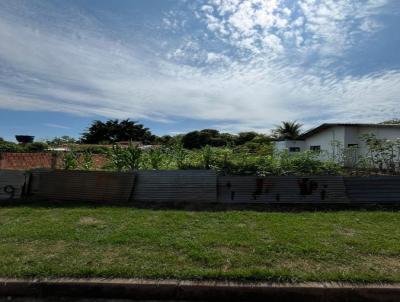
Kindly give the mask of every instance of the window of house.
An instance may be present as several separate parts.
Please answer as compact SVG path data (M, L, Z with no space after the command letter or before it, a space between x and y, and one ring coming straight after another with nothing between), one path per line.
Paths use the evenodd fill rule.
M289 150L289 152L300 152L300 147L290 147Z
M358 148L358 144L348 144L349 149L350 147L357 148Z
M313 145L315 146L310 146L310 150L313 151L320 151L321 149L320 145Z

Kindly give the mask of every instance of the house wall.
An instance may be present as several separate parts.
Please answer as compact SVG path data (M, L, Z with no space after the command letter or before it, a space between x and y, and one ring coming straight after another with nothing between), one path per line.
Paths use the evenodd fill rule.
M275 146L276 150L281 151L289 150L292 147L299 147L300 149L300 151L304 151L304 146L305 142L304 141L294 140L287 140L283 141L279 141L275 143Z
M361 138L362 135L373 133L379 139L400 139L400 128L388 128L368 126L332 126L317 133L308 138L303 141L281 141L276 143L276 149L281 151L283 150L287 150L291 147L300 147L302 151L310 150L310 146L320 146L321 151L321 159L331 158L336 156L335 152L338 152L337 148L333 147L332 143L335 141L342 147L348 148L350 144L357 144L359 149L353 150L348 150L351 156L357 158L358 155L364 155L368 153L368 148Z
M368 127L359 127L357 134L358 134L359 148L359 153L362 154L366 154L368 150L367 146L366 145L360 137L361 136L367 134L375 134L378 139L386 139L393 140L399 138L400 138L400 128L390 128Z
M332 141L336 141L343 145L345 140L345 126L335 126L325 129L318 133L306 139L305 142L304 150L310 150L310 146L320 146L322 151L326 151L330 153L334 152L334 148L332 146Z

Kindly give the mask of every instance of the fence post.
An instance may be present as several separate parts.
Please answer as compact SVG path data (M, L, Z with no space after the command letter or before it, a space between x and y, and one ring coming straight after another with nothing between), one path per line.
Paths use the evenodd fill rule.
M0 170L2 167L3 155L0 151Z
M51 169L55 169L57 168L58 154L55 152L52 153L51 162Z

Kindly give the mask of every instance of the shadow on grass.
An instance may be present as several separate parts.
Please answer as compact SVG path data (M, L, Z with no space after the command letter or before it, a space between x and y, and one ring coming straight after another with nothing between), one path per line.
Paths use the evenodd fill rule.
M114 207L126 207L140 209L145 209L157 211L194 211L213 212L236 211L282 212L324 212L347 211L400 211L400 202L396 203L370 203L366 204L358 203L318 203L313 204L297 203L286 204L282 203L277 204L247 203L220 203L212 202L208 203L178 202L133 202L117 203L72 201L50 200L37 200L24 199L20 200L4 200L0 201L0 207L20 207L24 206L35 207L58 208L79 208Z

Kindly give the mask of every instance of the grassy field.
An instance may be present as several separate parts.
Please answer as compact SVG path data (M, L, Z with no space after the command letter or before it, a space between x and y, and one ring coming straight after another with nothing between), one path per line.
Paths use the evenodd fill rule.
M0 207L0 277L53 277L58 276L81 277L127 277L150 278L258 280L285 281L308 281L323 280L375 282L380 281L400 281L400 212L370 212L364 211L281 213L274 213L243 211L217 212L158 211L118 207L60 207L56 208L36 207Z

